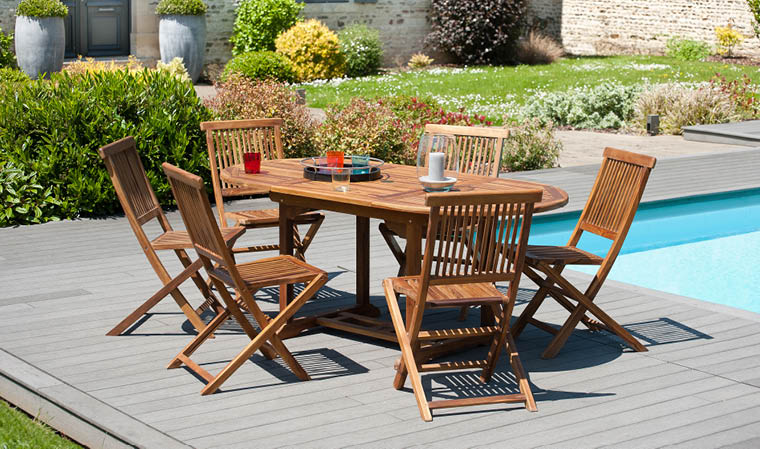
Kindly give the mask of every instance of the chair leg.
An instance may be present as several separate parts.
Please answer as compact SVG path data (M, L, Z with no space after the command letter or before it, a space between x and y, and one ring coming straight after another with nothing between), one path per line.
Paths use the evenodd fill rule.
M399 264L400 267L398 272L398 276L404 276L406 269L406 258L405 251L400 246L397 240L394 232L390 230L385 223L379 223L379 230L386 243Z
M403 366L407 366L415 397L420 413L422 419L427 422L432 421L432 415L425 395L410 339L405 326L396 298L395 293L390 282L387 279L384 283L385 295L391 317L401 350L402 354L402 362L399 366L399 373Z
M184 281L203 267L200 259L189 265L179 274L168 282L157 292L136 309L113 328L106 335L111 336L115 336L119 335L133 324L141 317L168 295L172 295L175 300L194 327L199 332L204 329L206 325L187 301L178 288Z
M321 215L318 220L312 223L307 231L306 235L300 240L300 244L296 244L296 255L300 260L305 261L305 254L307 250L312 242L316 234L320 228L323 222L325 217ZM293 232L296 232L295 228Z
M282 311L262 329L260 333L231 361L218 373L216 377L201 390L202 395L212 394L254 353L282 327L291 316L295 314L306 301L310 298L327 282L327 275L320 275L309 283L299 295L290 303L286 309Z
M536 412L537 408L528 379L524 370L513 338L509 331L506 336L507 350L509 357L509 361L521 392L525 397L525 404L527 409L532 412Z

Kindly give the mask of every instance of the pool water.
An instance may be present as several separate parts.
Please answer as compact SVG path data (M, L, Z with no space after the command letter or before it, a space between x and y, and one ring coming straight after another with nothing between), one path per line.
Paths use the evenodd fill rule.
M760 313L760 228L760 189L641 204L622 250L609 275L610 279ZM544 245L565 245L578 219L580 212L548 216L536 215L530 234L530 243ZM603 257L612 241L585 232L578 246ZM596 273L597 266L569 266L568 268L588 273Z

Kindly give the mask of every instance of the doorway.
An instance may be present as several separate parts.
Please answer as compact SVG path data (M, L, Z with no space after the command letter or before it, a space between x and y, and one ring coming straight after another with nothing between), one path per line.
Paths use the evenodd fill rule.
M129 54L129 32L130 0L63 0L64 4L68 7L69 13L65 20L65 57L72 58L80 55L89 57L106 56L124 56Z

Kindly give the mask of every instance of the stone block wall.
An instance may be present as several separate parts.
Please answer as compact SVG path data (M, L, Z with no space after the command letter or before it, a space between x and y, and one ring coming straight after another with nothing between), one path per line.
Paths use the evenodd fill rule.
M714 26L724 26L732 20L735 28L747 37L736 53L760 57L760 40L754 37L752 26L752 16L745 0L529 0L532 17L545 19L549 24L547 31L560 39L569 53L587 55L628 53L663 54L668 37L678 35L715 44Z

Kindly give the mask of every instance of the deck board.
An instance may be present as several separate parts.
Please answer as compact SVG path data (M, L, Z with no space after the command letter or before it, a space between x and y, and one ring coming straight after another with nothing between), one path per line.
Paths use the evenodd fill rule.
M392 345L335 331L313 331L286 343L315 380L301 383L280 363L255 355L214 396L200 397L201 382L184 369L165 370L166 363L191 339L190 328L172 300L164 301L129 335L108 338L103 334L160 286L123 217L96 220L78 220L0 230L0 349L29 365L31 379L52 376L66 386L71 401L93 401L113 413L102 413L102 427L118 425L120 417L128 417L128 425L153 429L145 435L195 447L335 447L495 447L507 441L514 447L651 447L669 445L685 447L755 447L760 436L760 316L614 282L606 283L597 300L607 312L647 343L650 353L632 353L617 338L577 328L558 358L546 361L539 357L551 336L529 326L517 343L532 384L540 412L532 414L517 406L488 406L437 412L432 423L421 422L410 388L398 392L391 387L393 365L400 352ZM760 187L760 150L659 160L643 200L652 201L697 194ZM308 254L309 261L331 273L327 287L303 309L303 314L352 303L355 280L354 217L329 213ZM599 167L587 166L509 174L515 178L555 184L569 192L571 202L554 214L581 210ZM426 379L438 395L478 395L489 389L505 392L515 388L502 361L492 386L479 386L471 373L437 373ZM215 373L248 341L232 327L201 347L195 358ZM380 280L395 273L395 261L371 222L371 301L386 313ZM248 232L240 243L276 241L276 229ZM565 310L551 305L540 316L559 325L565 318ZM230 209L273 207L266 199L232 202ZM431 327L457 316L454 310L434 312L425 322ZM517 314L535 289L526 279L518 296ZM273 290L259 295L265 311L277 308ZM201 302L199 294L189 282L182 290L193 304ZM164 257L169 272L176 273L182 266L170 257ZM181 218L173 211L169 220L181 230ZM588 275L573 273L574 280L588 279Z

